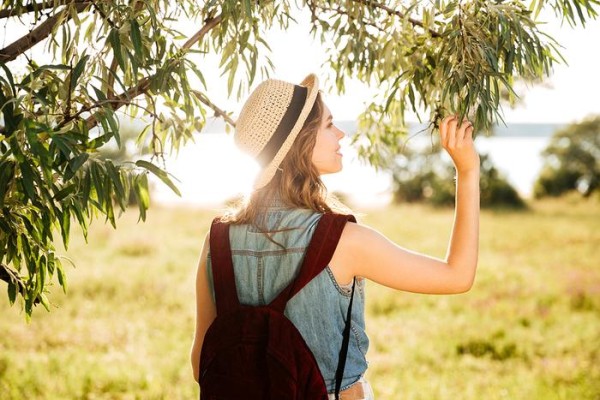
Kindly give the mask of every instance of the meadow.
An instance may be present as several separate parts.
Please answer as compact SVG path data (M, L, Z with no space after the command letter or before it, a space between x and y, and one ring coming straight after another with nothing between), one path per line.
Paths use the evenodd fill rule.
M600 399L600 201L570 197L530 202L528 211L482 210L479 267L474 287L465 295L435 296L392 291L371 282L367 288L367 329L370 339L368 379L372 382L377 399L450 399L454 400L539 399ZM39 307L28 324L18 305L9 307L5 285L0 285L0 399L197 399L198 389L191 376L189 354L194 328L194 279L200 248L211 219L219 211L153 206L144 224L133 209L120 216L116 230L100 221L92 223L87 245L80 233L74 230L68 251L62 251L77 267L67 267L68 281L67 295L55 283L49 295L53 305L50 313ZM378 229L404 247L444 258L453 218L453 209L435 209L421 205L403 204L384 209L364 210L360 220Z

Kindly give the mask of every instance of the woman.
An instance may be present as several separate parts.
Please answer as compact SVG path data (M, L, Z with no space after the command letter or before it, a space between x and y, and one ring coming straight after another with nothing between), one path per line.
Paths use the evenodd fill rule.
M345 134L333 124L331 112L320 97L317 77L311 73L299 85L272 79L262 82L250 95L243 107L236 125L235 141L240 148L257 159L262 167L249 200L235 213L225 218L232 225L229 233L238 295L242 304L259 305L268 304L294 277L319 218L324 213L340 210L328 196L319 175L338 172L343 168L339 142ZM472 140L473 127L467 120L460 124L455 116L447 116L440 124L441 143L454 162L457 173L456 204L455 220L446 258L442 260L405 249L395 244L374 229L352 222L346 224L328 267L287 304L286 314L300 332L314 355L327 387L327 391L333 396L338 355L353 279L358 277L351 321L352 331L342 383L341 399L373 399L372 389L364 377L367 367L366 354L368 342L364 327L364 278L395 289L420 293L440 294L461 293L469 290L474 280L478 254L479 207L479 158ZM196 333L191 355L194 377L198 382L199 356L206 331L216 316L208 239L207 235L199 261L197 277L197 316Z

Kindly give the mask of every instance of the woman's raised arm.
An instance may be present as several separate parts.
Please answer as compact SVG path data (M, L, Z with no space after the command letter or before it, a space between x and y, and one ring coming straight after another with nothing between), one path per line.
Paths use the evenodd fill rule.
M478 257L479 229L479 157L474 147L472 136L473 127L468 121L457 127L456 117L446 117L440 125L441 144L453 160L457 172L455 218L445 261L405 249L397 245L378 232L368 227L350 223L346 226L331 263L332 268L337 278L347 281L353 276L361 276L392 288L414 292L435 294L461 293L470 289L474 280Z

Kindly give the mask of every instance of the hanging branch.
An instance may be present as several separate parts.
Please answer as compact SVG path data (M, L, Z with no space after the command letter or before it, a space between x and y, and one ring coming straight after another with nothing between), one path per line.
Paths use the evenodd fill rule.
M351 15L349 12L338 7L322 7L321 10L324 11L331 11L340 14L346 15L349 19L356 20L360 21L361 24L373 27L383 33L385 33L385 31L380 27L373 23L360 19L360 20ZM319 18L315 16L316 19L320 19Z
M142 94L145 94L149 89L153 78L155 78L156 74L142 78L137 84L124 92L114 97L114 101L109 103L111 108L115 111L130 102L134 98ZM180 56L188 51L194 44L202 39L206 33L215 28L222 20L222 15L207 20L206 24L183 45L179 55L177 55L170 60L168 65L171 66L179 62ZM86 119L87 128L90 129L96 126L99 123L93 115ZM84 112L88 111L96 105L94 104L84 107L75 115L79 115ZM72 116L64 120L60 125L64 125L74 119Z
M196 90L192 90L191 92L203 103L207 105L207 106L215 111L215 116L220 116L227 122L232 126L235 127L235 122L227 115L225 111L221 109L213 103L202 93Z
M49 36L57 24L66 22L71 19L70 5L68 5L60 12L49 18L29 33L14 42L3 49L0 50L0 63L6 63L11 61ZM74 7L77 13L84 11L91 3L87 1L76 0Z
M7 282L9 284L16 284L18 293L25 297L26 291L25 284L17 272L5 265L0 263L0 280ZM38 295L33 302L33 304L38 304L41 302Z

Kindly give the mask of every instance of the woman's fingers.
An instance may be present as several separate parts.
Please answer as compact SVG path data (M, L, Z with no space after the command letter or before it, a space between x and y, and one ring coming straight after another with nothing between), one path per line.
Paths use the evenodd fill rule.
M472 123L466 128L465 133L465 139L470 140L472 140L472 136L474 129Z
M462 147L463 142L472 139L473 127L471 122L465 119L459 126L458 121L458 117L455 115L451 115L444 118L440 124L440 133L441 145L446 148L451 148Z
M449 122L456 118L455 116L451 115L446 117L445 117L440 124L440 128L439 129L440 133L441 143L443 147L446 147L448 139L448 126Z
M448 152L453 161L457 171L475 169L479 167L479 157L475 149L472 138L474 130L472 123L467 120L463 120L459 125L457 115L444 118L440 124L440 138L442 147Z
M447 131L447 136L446 147L449 148L454 148L456 144L457 121L457 120L458 119L454 118L449 123Z
M456 147L459 148L463 147L463 143L468 140L467 137L467 133L469 129L472 125L468 120L463 120L463 121L460 127L457 131Z

